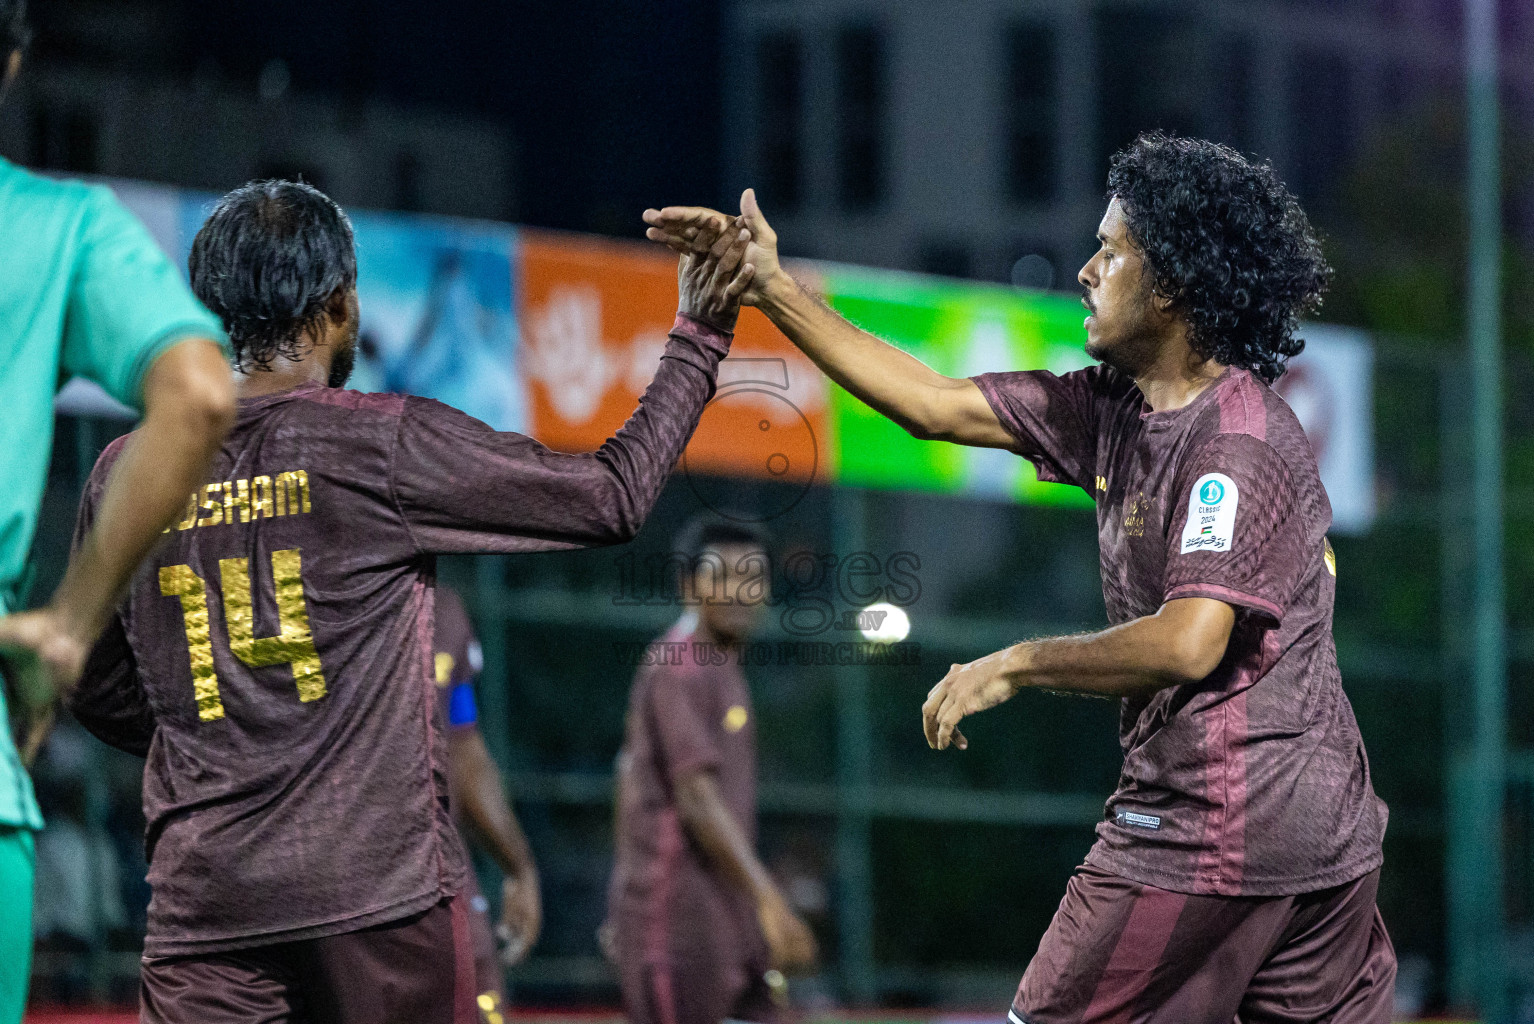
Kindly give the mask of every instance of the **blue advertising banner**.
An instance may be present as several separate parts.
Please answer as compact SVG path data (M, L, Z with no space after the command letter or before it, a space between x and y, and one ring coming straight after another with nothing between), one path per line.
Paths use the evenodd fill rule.
M350 386L359 390L426 395L451 405L500 430L527 431L526 397L517 366L517 336L512 261L517 235L511 226L386 213L349 211L356 235L360 324L358 357ZM218 198L207 194L181 193L179 252L183 268L193 239Z
M360 212L352 216L357 238L361 319L358 358L352 384L356 389L427 395L451 405L500 430L528 431L527 400L517 361L517 331L512 260L516 239L514 229L494 225Z

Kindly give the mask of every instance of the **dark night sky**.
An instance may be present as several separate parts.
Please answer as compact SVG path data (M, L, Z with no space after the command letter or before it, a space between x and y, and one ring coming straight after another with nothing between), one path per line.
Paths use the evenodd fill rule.
M348 95L376 95L473 113L507 124L518 149L518 219L529 224L629 233L628 224L645 205L671 201L719 201L721 32L718 0L599 0L595 2L494 2L490 0L441 0L429 5L398 0L191 0L179 12L178 70L188 75L213 63L223 78L252 83L265 63L279 57L288 63L296 90Z

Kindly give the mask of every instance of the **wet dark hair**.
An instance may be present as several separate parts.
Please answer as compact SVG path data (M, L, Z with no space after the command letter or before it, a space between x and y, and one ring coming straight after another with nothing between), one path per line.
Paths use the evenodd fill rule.
M0 0L0 44L6 56L17 51L26 51L32 39L32 31L27 18L27 0Z
M754 523L737 519L728 519L705 513L691 519L677 535L674 545L675 552L686 559L688 566L695 566L709 548L726 545L741 545L758 547L766 551L769 546L769 538L766 531Z
M1332 274L1307 216L1268 162L1252 162L1226 145L1150 132L1113 157L1108 180L1109 199L1117 198L1124 210L1131 238L1144 254L1158 294L1169 297L1189 325L1193 349L1205 358L1248 369L1270 383L1283 373L1286 360L1302 351L1304 343L1293 336L1301 316L1317 311Z
M269 368L274 358L300 359L317 334L332 296L355 285L357 277L353 229L345 213L328 196L306 183L273 180L250 183L229 193L219 202L195 237L188 260L193 292L223 323L231 339L235 364L238 369Z

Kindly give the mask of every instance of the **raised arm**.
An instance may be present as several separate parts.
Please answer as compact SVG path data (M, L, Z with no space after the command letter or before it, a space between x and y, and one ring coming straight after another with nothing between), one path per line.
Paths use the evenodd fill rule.
M1014 441L973 381L941 375L912 356L849 323L793 279L779 264L776 235L762 214L752 189L742 195L742 219L753 237L745 259L756 267L755 279L742 295L742 304L758 306L784 334L838 384L918 438L944 440L979 447L1011 448ZM733 222L721 212L696 207L670 207L646 212L647 236L684 253L706 247Z
M753 265L741 263L747 237L742 230L720 239L708 255L684 255L679 263L679 312L657 372L628 421L594 453L557 453L525 435L498 432L454 410L421 399L411 399L402 418L393 476L397 502L420 551L516 552L619 543L630 540L642 526L697 425L703 409L714 394L718 363L728 353L740 295L751 279Z

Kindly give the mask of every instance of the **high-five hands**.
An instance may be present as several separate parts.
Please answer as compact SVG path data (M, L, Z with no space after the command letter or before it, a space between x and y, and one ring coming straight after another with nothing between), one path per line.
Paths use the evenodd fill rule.
M777 237L762 213L752 189L741 194L741 215L734 217L706 207L678 206L645 210L646 238L666 245L681 256L685 307L689 269L712 264L715 281L725 275L741 259L741 271L726 289L725 299L737 298L741 305L763 305L793 284L779 262ZM923 727L929 746L942 751L952 745L965 750L969 743L957 726L962 719L1006 701L1018 690L1018 684L1007 670L1007 650L964 665L955 665L930 692L923 706ZM737 310L731 308L731 326Z
M922 708L924 732L928 743L933 749L942 750L952 745L961 750L967 749L968 740L957 727L963 718L1003 703L1017 692L1018 686L1005 672L1008 648L964 665L954 664L944 678L930 691Z
M748 232L749 238L743 259L754 271L753 277L740 294L740 303L746 305L761 305L767 289L782 282L785 276L779 263L777 237L761 212L752 189L747 189L742 195L740 216L732 217L710 208L677 206L645 210L643 217L647 225L646 238L666 245L683 256L701 256L712 252L725 235L743 229Z
M751 238L750 231L736 223L723 226L711 235L709 244L680 252L678 272L679 311L710 322L727 331L733 331L738 316L741 297L753 278L756 268L752 263L743 261Z

